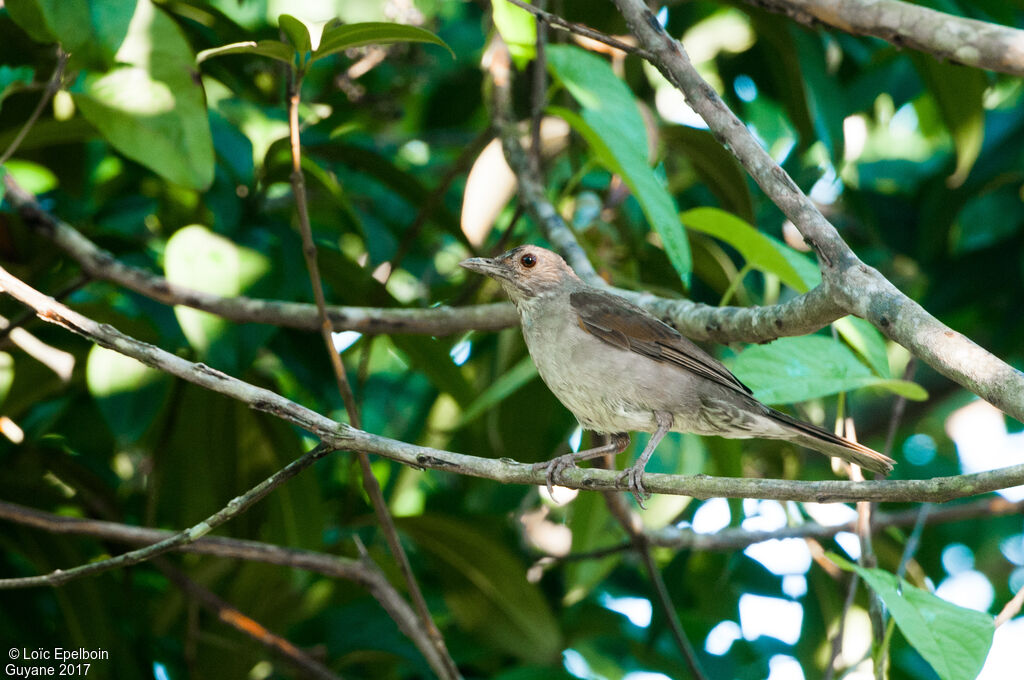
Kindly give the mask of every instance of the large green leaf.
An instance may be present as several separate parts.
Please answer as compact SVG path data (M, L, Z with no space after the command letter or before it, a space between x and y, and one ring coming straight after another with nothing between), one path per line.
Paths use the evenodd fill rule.
M925 85L935 100L941 117L953 140L957 155L956 169L947 181L950 186L959 186L965 181L980 153L985 131L985 111L983 105L983 97L988 84L985 74L978 70L940 62L930 56L910 52L910 56Z
M107 68L115 62L115 56L126 37L130 24L137 9L135 0L10 0L4 5L14 20L35 40L42 42L58 41L64 50L71 54L76 64L103 69Z
M556 619L539 588L527 580L526 570L518 558L501 542L482 530L480 524L434 515L399 520L399 526L421 550L430 554L444 564L438 571L445 583L445 599L454 617L465 630L518 659L530 662L552 661L562 649L561 633Z
M691 254L685 232L679 221L676 206L664 183L647 163L648 145L645 125L631 91L614 73L608 63L596 55L575 47L564 45L551 45L547 52L548 64L553 74L566 88L580 105L582 114L576 115L564 109L551 107L551 112L565 119L589 144L599 162L610 171L621 176L639 203L648 221L660 236L669 259L687 288L692 270Z
M906 639L928 662L942 680L974 680L984 664L993 640L995 629L993 617L986 613L967 609L951 603L933 594L915 587L891 573L878 568L866 568L849 562L834 554L828 554L831 560L846 570L856 572L882 600Z
M444 47L454 56L454 51L442 40L431 32L421 28L402 24L383 22L365 22L363 23L330 26L324 30L319 46L313 53L312 61L315 61L350 48L374 44L391 44L401 42L419 42L435 44Z
M513 4L507 0L493 0L491 4L494 24L507 46L516 66L522 70L536 55L536 45L537 33L536 20L533 14Z
M880 376L884 378L891 378L891 372L888 357L885 338L869 321L851 316L847 316L834 322L835 328L847 343L865 359L873 370Z
M800 292L805 292L808 288L805 282L790 262L784 257L775 243L742 219L717 208L696 208L683 213L680 218L688 228L706 233L727 243L736 249L748 264L762 271L776 274L782 282Z
M925 400L928 393L917 384L908 381L882 378L874 374L843 344L821 336L805 336L778 339L769 344L749 347L731 362L731 370L753 390L757 398L769 404L798 402L870 386L883 388L912 400Z
M74 99L83 114L117 150L171 181L188 188L203 190L211 185L214 173L213 147L203 92L192 76L193 57L191 49L177 25L149 0L139 0L127 34L116 55L118 66L105 73L89 73L80 78L73 88Z

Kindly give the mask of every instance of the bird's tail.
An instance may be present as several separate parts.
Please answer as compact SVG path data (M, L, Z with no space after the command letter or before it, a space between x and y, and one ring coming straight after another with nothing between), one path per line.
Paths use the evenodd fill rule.
M842 438L822 428L803 422L776 410L770 409L769 417L777 423L783 425L789 434L786 439L830 456L838 457L872 471L885 474L891 472L895 461L889 457L861 444Z

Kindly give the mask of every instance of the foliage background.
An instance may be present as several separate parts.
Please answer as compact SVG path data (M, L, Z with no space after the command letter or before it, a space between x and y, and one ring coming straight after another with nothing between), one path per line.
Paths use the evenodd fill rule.
M880 41L801 25L745 4L698 1L671 6L666 20L710 81L804 190L819 201L855 251L940 319L1014 365L1021 365L1024 280L1024 89L1018 78L946 64ZM285 110L286 72L276 61L238 54L194 65L195 52L235 41L281 38L276 22L284 2L157 2L146 25L129 27L134 3L94 3L88 21L52 29L73 54L65 86L4 168L55 213L120 260L218 294L305 301L310 298L290 189ZM510 202L478 246L470 245L459 218L468 170L489 135L488 88L480 64L494 27L483 3L323 3L311 9L346 21L397 20L430 28L452 48L399 44L358 78L345 72L372 52L352 51L315 62L305 77L302 138L311 214L328 300L336 305L419 307L500 299L499 291L456 267L463 256L545 238ZM527 568L570 535L573 553L618 545L626 537L595 492L558 507L532 489L377 461L373 463L431 608L458 665L468 677L534 678L686 672L658 606L640 626L619 611L652 600L651 587L637 558L625 550L600 559L558 562L528 581ZM261 413L153 371L49 325L28 320L27 330L75 359L69 380L16 348L2 355L2 412L23 431L23 441L0 438L0 498L59 513L177 530L203 518L313 445L308 436ZM532 463L565 451L576 423L532 373L517 328L494 334L345 336L345 360L368 431L406 441ZM294 672L249 638L218 623L157 571L144 565L49 589L0 593L0 638L22 647L80 647L109 649L108 677L291 677ZM784 592L785 577L742 551L698 552L665 548L654 551L672 600L711 677L761 678L791 656L807 678L822 675L846 585L815 562L804 569L805 595ZM347 677L417 677L430 673L417 651L363 588L300 571L209 557L175 555L171 561L194 580ZM87 281L67 297L70 306L148 342L263 386L339 420L346 417L316 334L258 324L238 325L184 308L163 305L104 281ZM680 274L634 198L627 198L588 140L575 133L546 165L550 194L573 223L596 268L617 285L680 296ZM224 535L349 556L357 556L356 537L398 584L351 455L337 452L222 529ZM668 120L678 109L660 76L630 57L615 68L653 120L657 174L680 211L718 206L781 241L783 217L704 131ZM990 585L968 603L994 613L1024 584L1024 531L1018 515L926 527L906 575L914 584L934 587L966 570ZM974 397L921 364L913 377L931 398L908 404L892 439L898 479L958 474L962 464L946 423ZM818 479L832 478L827 460L776 444L670 436L649 471ZM7 148L36 105L56 58L51 39L24 31L33 3L21 0L0 11L0 148ZM732 285L731 304L760 304L793 295L770 269L745 270L744 241L715 238L695 226L685 233L694 262L690 298L717 305ZM9 524L0 537L3 576L31 575L82 563L121 547ZM81 271L73 261L7 211L0 216L0 254L5 268L51 295L75 283ZM724 621L740 622L739 601L746 594L799 602L803 622L794 645L766 635L738 639L721 656L704 650L709 633ZM844 396L862 441L883 448L896 394L870 387ZM612 34L627 32L613 5L564 0L557 12ZM931 3L961 16L1020 26L1020 2ZM701 501L655 498L641 519L649 530L696 519ZM892 641L892 678L937 677L898 633ZM890 344L883 359L861 353L861 368L879 379L902 376L908 356ZM909 533L895 528L874 537L879 566L895 572ZM801 415L826 423L837 412L835 390L802 403ZM776 507L729 501L729 526L777 512ZM1004 439L991 467L1024 460L1020 440ZM528 71L515 81L519 114L529 116ZM553 86L552 104L579 109L567 89ZM806 520L806 509L786 503L789 522ZM23 309L4 298L0 314L16 319ZM869 607L862 587L855 610Z

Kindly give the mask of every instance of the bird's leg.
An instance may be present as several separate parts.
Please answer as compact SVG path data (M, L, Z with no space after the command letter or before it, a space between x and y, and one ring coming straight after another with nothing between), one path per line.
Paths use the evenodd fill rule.
M655 411L654 416L658 428L651 436L644 450L635 463L620 474L617 479L620 483L624 479L628 480L627 484L630 491L636 499L641 508L645 508L643 501L651 496L643 486L642 479L645 467L655 449L673 425L673 415L667 412Z
M630 439L627 433L618 433L610 435L610 441L602 445L578 452L566 454L547 461L533 464L533 470L546 470L546 483L549 494L553 492L552 488L558 475L566 469L577 466L577 462L591 459L611 454L617 454L623 451L628 447Z

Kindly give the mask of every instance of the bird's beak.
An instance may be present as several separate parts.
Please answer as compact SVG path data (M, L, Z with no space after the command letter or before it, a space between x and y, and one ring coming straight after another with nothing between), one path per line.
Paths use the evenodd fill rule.
M460 266L475 272L500 280L508 280L510 277L510 273L505 265L498 260L489 258L476 257L464 260L459 263Z

